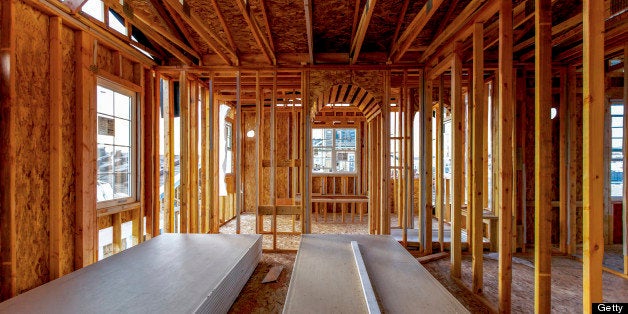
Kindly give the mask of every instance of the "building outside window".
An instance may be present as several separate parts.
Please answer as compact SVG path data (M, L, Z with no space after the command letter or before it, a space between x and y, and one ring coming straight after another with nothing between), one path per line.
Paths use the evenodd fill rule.
M334 129L331 128L327 129L312 129L313 173L356 173L356 151L357 133L355 128L344 128Z
M616 101L611 101L611 147L610 170L610 175L611 197L622 197L623 179L623 173L624 169L623 160L623 130L624 126L623 123L624 107L622 102Z
M97 199L99 208L112 206L136 201L137 179L136 134L135 93L105 81L99 81L97 88Z

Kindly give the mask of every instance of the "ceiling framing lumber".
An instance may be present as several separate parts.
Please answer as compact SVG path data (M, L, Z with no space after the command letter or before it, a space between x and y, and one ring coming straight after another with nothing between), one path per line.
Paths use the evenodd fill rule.
M263 19L262 22L268 31L268 39L271 51L275 51L274 44L271 31L270 26L268 15L267 13L265 0L259 0L259 4Z
M313 22L312 13L312 4L311 0L304 0L305 18L306 24L307 38L308 44L309 58L310 64L314 65L314 57L313 36L313 31L312 20Z
M389 49L389 55L390 55L398 38L400 30L404 20L409 4L409 0L404 0L404 1L401 12L400 13L398 19L393 37L391 42L391 46ZM450 7L451 11L453 7Z
M247 1L245 4L244 0L236 0L237 5L240 9L243 16L250 29L253 36L256 42L261 49L263 54L270 63L274 65L276 64L276 58L274 52L270 46L268 40L264 34L263 34L255 20L251 15L250 5Z
M354 37L351 42L351 48L349 56L350 62L351 64L355 64L359 56L360 51L373 13L377 0L367 0L362 14Z
M181 53L182 52L167 41L169 41L181 48L191 55L198 59L200 59L198 52L181 41L171 34L172 33L153 23L149 22L149 20L137 14L135 10L127 3L125 4L130 9L126 9L116 1L112 0L104 0L103 2L116 12L123 13L131 24L153 40L170 53L185 64L190 65L194 63L190 58ZM172 36L165 37L167 34Z
M237 48L233 39L233 37L226 23L224 16L221 11L216 0L211 0L211 3L219 20L224 31L230 46L236 53L237 56Z
M442 0L434 0L432 1L428 1L414 18L409 25L404 31L397 42L393 46L390 59L394 62L398 62L408 49L412 43L424 28L428 22L444 1Z
M64 1L64 4L68 6L73 14L74 14L81 10L82 6L88 1L86 0L68 0Z
M188 33L189 33L179 19L175 19L176 15L170 14L160 0L150 0L151 5L154 7L157 13L166 24L169 29L170 29L172 34L178 39L189 44L197 53L200 51L198 44L192 40Z
M237 63L237 57L234 51L226 45L218 35L211 31L201 19L197 15L192 12L185 12L183 6L175 0L164 0L164 2L184 20L188 25L192 27L209 46L213 50L226 62L230 65ZM222 49L228 52L228 56Z

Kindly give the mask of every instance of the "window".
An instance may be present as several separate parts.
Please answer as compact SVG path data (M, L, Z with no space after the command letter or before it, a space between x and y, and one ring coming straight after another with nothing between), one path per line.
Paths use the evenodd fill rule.
M610 174L611 197L620 197L624 194L622 192L623 184L623 131L623 118L624 112L623 103L616 101L611 101L611 147Z
M110 83L100 81L97 90L97 198L99 208L136 201L136 178L135 133L135 122L136 116L135 111L135 94Z
M357 136L356 129L312 129L312 136L313 158L313 173L330 173L334 172L347 173L355 173L356 169L356 143Z
M101 22L104 22L104 5L102 1L100 0L87 0L87 1L81 8L82 12L86 13Z

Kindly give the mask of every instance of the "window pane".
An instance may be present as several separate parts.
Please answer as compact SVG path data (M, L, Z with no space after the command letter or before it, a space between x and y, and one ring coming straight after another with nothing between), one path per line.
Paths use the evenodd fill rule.
M97 162L98 168L98 172L106 173L113 171L113 146L109 145L98 144L98 158Z
M623 160L623 155L622 151L613 151L611 154L611 160L616 160L620 161Z
M320 172L318 173L327 172L333 172L332 163L332 151L328 149L313 148L313 172Z
M100 0L88 0L82 7L82 12L84 12L102 22L104 22L104 9L103 2Z
M336 159L336 171L341 172L354 172L355 170L355 152L337 152Z
M97 120L97 129L98 127L97 136L97 142L101 144L114 144L114 136L116 127L115 124L115 120L112 116L98 115Z
M332 146L332 142L333 130L331 129L313 129L312 136L312 146L315 147L330 147Z
M131 125L130 121L121 119L115 119L115 145L130 146L131 142Z
M97 179L97 201L105 201L114 199L113 182L113 174L109 173L99 173Z
M124 198L129 197L131 193L130 188L131 190L130 174L123 172L116 172L114 175L114 198Z
M615 149L621 149L622 147L622 139L612 139L612 148Z
M612 138L622 138L623 136L623 128L612 128Z
M612 121L611 126L614 127L622 127L623 125L623 117L611 117Z
M131 172L130 163L130 149L127 147L122 147L116 146L115 148L114 159L114 170L117 172Z
M621 104L617 105L612 105L611 108L611 115L614 115L623 116L623 105Z
M127 35L127 30L124 24L124 19L119 15L113 11L109 9L109 26L113 29L125 35Z
M101 86L97 86L97 111L104 114L108 115L113 116L114 113L113 108L113 91Z
M336 129L335 146L336 149L351 149L356 150L356 129Z
M118 93L115 93L115 116L121 118L125 119L130 120L130 115L131 99L129 96Z

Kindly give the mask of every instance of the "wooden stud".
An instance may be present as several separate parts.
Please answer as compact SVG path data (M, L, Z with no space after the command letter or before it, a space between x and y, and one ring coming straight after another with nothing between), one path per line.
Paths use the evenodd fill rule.
M199 214L198 210L199 198L198 192L199 190L198 181L199 172L198 159L198 126L199 118L198 114L199 104L198 98L199 90L198 82L192 81L190 85L189 118L189 137L188 141L189 153L189 198L189 233L198 233L199 221Z
M301 89L302 95L302 111L301 116L303 120L299 123L302 125L300 142L301 150L301 163L300 167L301 185L301 197L302 215L301 224L302 228L301 232L305 234L311 233L311 184L312 180L311 161L312 147L311 122L309 96L310 75L309 71L301 72L302 78L302 85Z
M96 83L94 74L91 70L95 52L94 46L95 42L90 35L85 32L81 31L76 33L76 100L76 130L75 135L76 147L75 162L77 166L75 174L76 204L75 259L75 268L82 268L97 261L97 241L96 194L96 148L95 125L92 120L96 115Z
M362 47L362 44L365 38L366 34L377 0L367 0L364 7L357 29L351 41L351 46L349 56L350 64L355 64L359 56L360 51Z
M628 43L624 47L624 82L623 97L624 107L623 126L624 124L623 133L623 165L628 165L628 91ZM628 172L624 171L623 176L623 195L622 199L623 205L623 213L622 211L623 218L622 224L624 265L623 270L624 275L628 275Z
M558 110L559 128L559 236L559 250L563 253L567 253L568 232L568 218L569 198L568 171L569 163L567 150L568 148L568 133L567 126L568 122L567 107L567 68L561 68L559 72L560 76L560 101Z
M263 228L263 217L259 217L259 207L261 204L261 194L263 190L263 167L262 163L263 159L263 135L264 107L261 87L260 86L260 74L258 70L256 73L256 104L255 137L256 143L255 149L257 158L255 180L257 189L256 198L256 204L255 208L256 214L256 233L260 233Z
M381 169L381 210L381 219L380 224L381 228L380 233L386 235L390 234L390 209L388 204L389 198L388 188L390 185L390 164L388 161L390 157L390 80L391 76L389 70L384 72L384 98L382 102L382 126L380 130L381 134L382 150L381 158L382 156Z
M201 132L200 136L201 150L201 176L200 180L201 190L200 231L202 233L210 233L210 220L211 214L210 210L211 190L211 180L209 146L210 141L209 130L209 112L210 108L208 100L208 92L207 88L201 88L201 105L200 109L201 119L201 123L200 128Z
M576 122L577 116L576 103L577 99L576 86L576 66L569 66L567 70L567 89L569 120L569 151L568 155L569 161L569 217L568 252L571 256L576 253L577 245L577 209L576 204L578 200L577 189L578 183L578 167L583 160L577 158L577 148L578 146L577 135L580 131Z
M400 226L402 229L402 244L407 247L408 211L408 192L409 194L408 185L408 160L412 160L408 155L408 143L411 137L411 136L408 132L409 129L407 121L409 121L408 106L409 100L408 102L406 94L407 88L407 71L403 72L402 82L398 104L400 112L404 115L404 134L402 142L403 143L405 155L404 154L403 174L405 187L403 192L404 202L405 203L400 210Z
M512 0L499 0L499 36L498 85L493 85L494 89L498 88L497 112L493 111L494 117L498 117L497 129L500 135L492 139L497 145L498 149L492 151L493 156L498 155L498 163L492 163L494 170L497 166L498 179L492 184L499 186L498 193L493 193L493 199L497 199L499 218L498 271L498 308L500 313L511 313L512 255L511 243L512 229L513 165L512 147L514 140L512 136L513 126L515 122L513 88L514 83L513 72L513 53Z
M235 125L235 145L236 149L235 158L235 200L236 222L236 234L240 234L241 228L241 213L243 210L243 197L242 192L243 188L242 181L243 162L242 147L242 115L241 92L241 72L238 70L236 80L236 102Z
M483 218L484 201L483 194L484 161L483 157L484 147L483 133L484 109L484 28L483 23L475 23L473 35L473 90L472 123L470 135L470 141L472 161L470 170L472 179L470 188L472 197L468 201L468 215L472 216L472 222L471 227L473 230L471 242L472 244L472 291L475 293L481 293L483 288Z
M219 154L220 148L218 144L220 140L219 120L220 114L219 115L220 105L216 98L214 87L214 78L211 74L209 84L209 94L210 98L209 103L210 108L209 113L210 114L209 119L210 123L209 128L210 136L211 140L209 144L210 154L210 171L212 180L211 183L210 193L211 199L210 203L211 209L211 233L219 233L220 219L219 211L220 207L219 184L220 175L219 174Z
M113 254L118 254L121 250L121 228L122 222L121 217L121 213L116 213L112 215L112 226Z
M603 136L604 128L600 127L604 124L605 107L604 70L604 4L598 1L584 0L583 5L583 303L583 313L590 313L592 309L591 303L602 302L602 263L604 252L603 225L604 187L605 178L603 157L599 153L603 151Z
M175 194L174 181L175 172L174 161L174 96L174 83L171 78L168 82L167 88L164 91L163 99L168 102L163 104L164 116L164 163L166 166L166 170L164 174L164 233L172 233L176 230L175 226L174 199Z
M462 171L463 165L462 136L463 138L463 110L462 87L462 66L460 54L457 50L454 50L454 56L452 60L451 91L452 138L451 143L452 153L451 192L453 196L451 220L451 276L455 278L461 278L461 199L463 183ZM458 42L454 45L458 48L460 44Z
M190 152L190 148L189 139L190 141L189 126L190 122L189 115L190 107L189 88L189 84L186 71L181 71L179 78L179 94L180 116L180 175L179 196L180 200L179 217L179 233L189 233L189 227L190 191L190 164L189 160Z
M276 198L276 170L277 166L276 157L276 117L277 95L277 73L273 71L273 82L271 99L270 120L270 162L271 166L270 173L270 203L273 207L274 210L272 218L271 226L273 241L273 250L277 250L277 239L276 228L277 224L276 205L277 205Z
M444 147L443 128L443 122L445 110L444 105L444 78L441 74L439 78L439 101L438 106L436 109L436 210L438 217L438 234L439 248L442 253L444 250L444 222L445 216L444 195L443 158Z
M433 96L432 79L427 79L425 83L426 87L425 94L425 104L421 113L421 117L423 118L423 141L422 150L424 157L424 166L423 173L424 175L421 181L421 195L422 205L425 209L424 214L425 222L421 227L424 231L424 242L422 242L423 252L428 255L432 253L432 182L432 110Z
M160 113L161 85L161 74L158 72L153 72L154 74L152 89L153 95L152 100L153 134L153 175L154 181L152 186L153 200L153 205L152 228L151 237L159 236L160 232L161 210L160 185L162 160L161 161L160 142L162 140L159 135L161 126L160 119L161 111ZM149 230L147 224L147 230Z
M64 160L63 119L63 83L62 72L63 62L61 37L62 27L62 21L60 17L51 17L49 26L50 38L50 84L49 88L50 96L50 177L49 181L50 235L50 246L49 261L50 279L56 279L63 275L61 261L63 258L62 234L63 230L62 212L64 207L63 200L63 166Z
M154 157L155 152L154 141L155 133L153 133L155 123L154 116L155 106L153 102L154 81L152 75L152 70L143 68L142 71L142 78L143 84L141 84L144 88L142 95L143 99L140 106L141 118L140 122L142 127L141 134L141 139L143 147L140 164L143 170L140 175L141 185L140 183L141 197L141 210L143 213L140 219L140 226L145 226L142 221L144 216L146 217L146 230L147 238L150 238L153 233L154 205L153 205L159 194L154 194L154 185L159 183L158 175L155 183L155 172L153 171L155 158ZM139 240L142 241L142 233Z
M551 126L549 122L549 115L552 104L551 91L551 19L551 0L535 0L535 30L536 34L535 55L535 178L535 312L542 313L548 313L551 309L551 231L551 194L550 178L551 174L551 155L552 149ZM500 196L502 207L505 203L504 195ZM502 114L501 110L506 108L500 103L500 115Z

